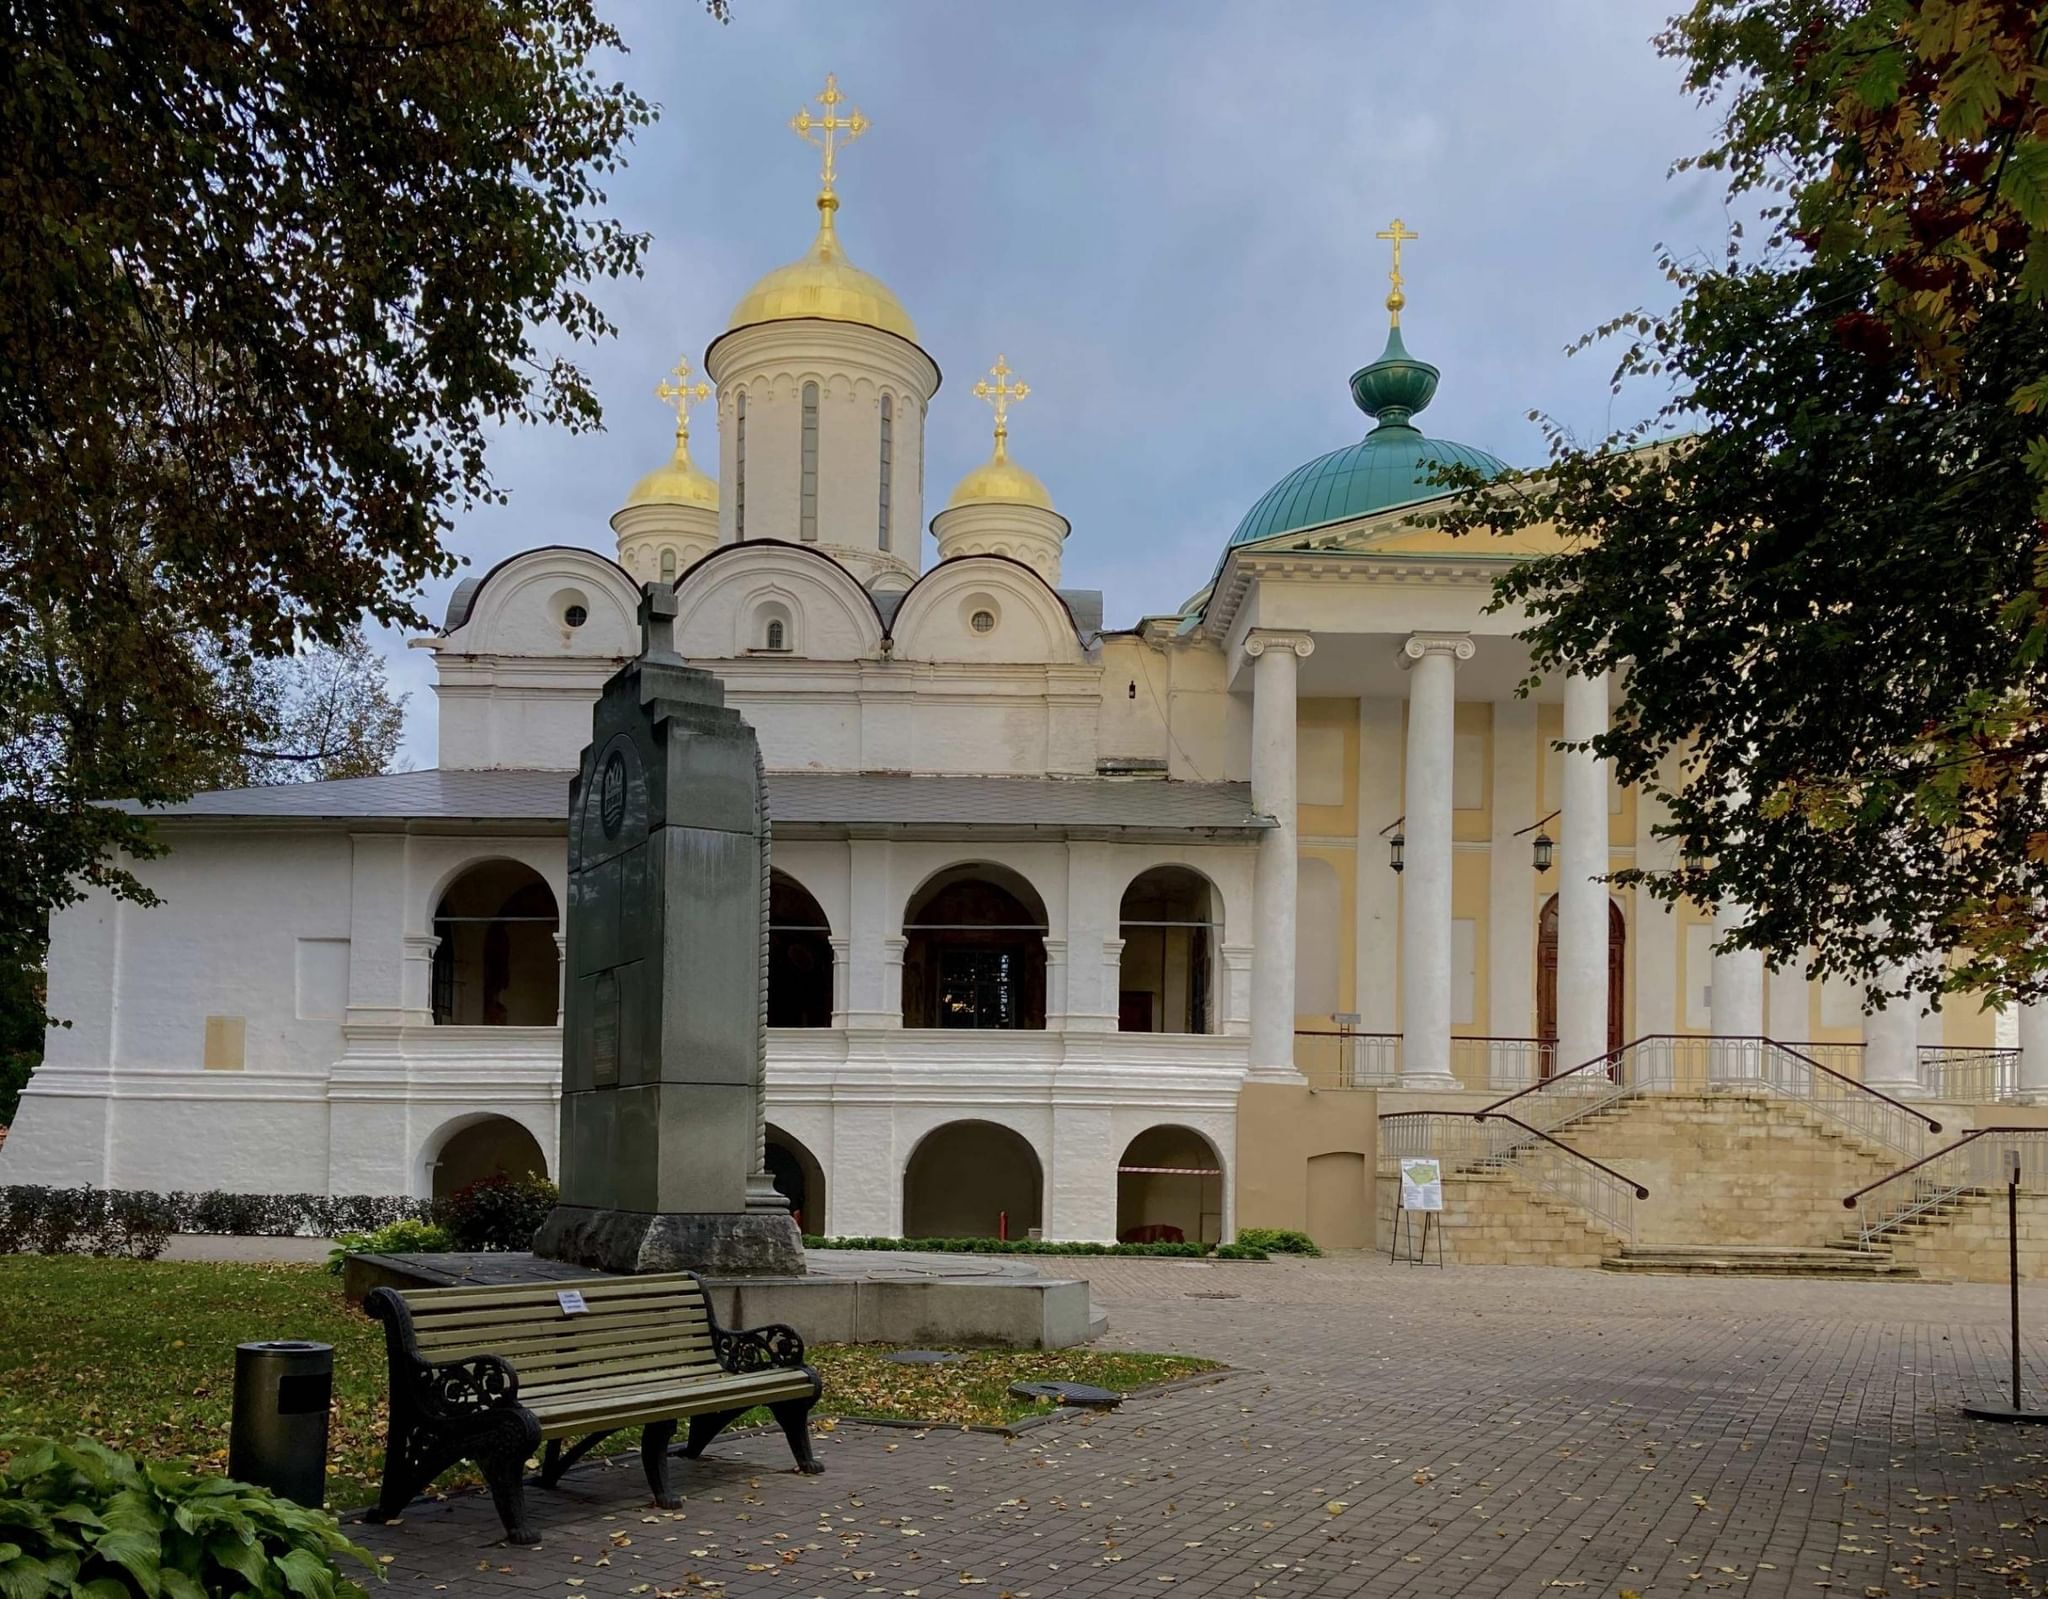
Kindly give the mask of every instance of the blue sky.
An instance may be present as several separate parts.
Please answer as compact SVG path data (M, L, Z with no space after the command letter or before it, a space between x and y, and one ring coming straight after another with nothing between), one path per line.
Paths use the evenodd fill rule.
M681 0L609 0L631 50L618 72L663 109L609 189L612 213L654 235L644 279L599 287L621 337L575 351L606 408L602 434L522 430L500 436L492 466L511 503L467 516L452 536L470 574L537 543L614 548L607 520L637 476L666 458L670 420L648 391L681 352L695 363L753 280L804 251L813 230L816 157L785 125L831 72L874 127L842 160L840 232L850 258L892 286L946 377L927 422L926 516L988 449L988 412L968 391L1000 350L1034 391L1012 416L1012 453L1039 474L1072 524L1063 582L1103 590L1112 626L1173 607L1201 585L1243 511L1290 468L1363 433L1345 383L1385 340L1386 246L1372 237L1397 214L1422 237L1406 248L1406 343L1444 373L1422 428L1533 466L1544 454L1532 407L1595 437L1639 408L1608 396L1608 355L1564 356L1565 345L1618 310L1668 300L1656 251L1719 253L1728 222L1712 176L1668 177L1670 162L1703 146L1712 125L1649 42L1666 8L1617 0L1459 0L1455 4L1050 0L1004 6L925 0L854 5L736 0L727 26ZM435 763L429 659L388 639L394 683L410 692L406 758ZM438 619L453 578L424 596ZM704 408L699 459L715 461Z

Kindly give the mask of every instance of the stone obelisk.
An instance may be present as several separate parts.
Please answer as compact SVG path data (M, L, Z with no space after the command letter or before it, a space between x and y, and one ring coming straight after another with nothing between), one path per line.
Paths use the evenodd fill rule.
M593 735L571 787L560 1201L533 1241L536 1254L609 1271L797 1275L805 1271L801 1240L787 1204L765 1172L766 954L770 829L758 742L711 673L685 665L674 647L675 595L666 585L646 585L640 602L641 652L607 682L593 714Z

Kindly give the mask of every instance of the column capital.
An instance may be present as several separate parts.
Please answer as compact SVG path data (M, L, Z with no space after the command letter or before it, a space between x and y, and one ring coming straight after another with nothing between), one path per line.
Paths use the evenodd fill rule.
M1470 660L1476 654L1476 645L1468 634L1416 632L1409 635L1399 648L1400 665L1405 669L1431 655L1447 655L1459 662Z
M1306 632L1265 629L1253 629L1247 634L1243 647L1249 657L1258 658L1270 649L1276 651L1290 651L1298 657L1305 658L1313 653L1315 642L1312 636Z

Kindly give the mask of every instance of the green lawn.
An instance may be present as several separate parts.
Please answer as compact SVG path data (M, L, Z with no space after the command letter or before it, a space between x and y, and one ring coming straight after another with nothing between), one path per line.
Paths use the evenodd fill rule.
M382 1330L343 1299L336 1279L317 1267L124 1261L73 1257L0 1256L0 1434L89 1434L117 1447L210 1469L224 1469L235 1344L260 1339L305 1338L334 1343L337 1361L330 1452L333 1503L362 1503L374 1488L381 1459L384 1384ZM886 1362L879 1347L820 1345L810 1353L825 1382L818 1418L865 1416L958 1425L1006 1423L1051 1407L1009 1398L1009 1383L1035 1379L1078 1381L1127 1390L1213 1368L1214 1363L1178 1356L1073 1350L1053 1352L974 1352L959 1366L905 1367Z

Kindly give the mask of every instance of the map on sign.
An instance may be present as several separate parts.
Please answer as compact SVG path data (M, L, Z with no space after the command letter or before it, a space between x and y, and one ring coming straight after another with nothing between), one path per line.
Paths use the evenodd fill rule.
M1431 1158L1404 1158L1399 1162L1401 1185L1401 1208L1405 1210L1442 1212L1443 1207L1442 1179L1439 1161Z

